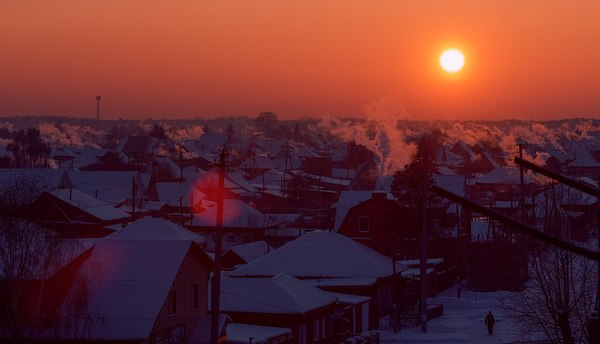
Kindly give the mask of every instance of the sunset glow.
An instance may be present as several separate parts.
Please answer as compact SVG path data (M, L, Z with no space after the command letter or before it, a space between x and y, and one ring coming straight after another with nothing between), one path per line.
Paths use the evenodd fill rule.
M529 118L538 119L595 116L600 112L600 77L598 41L600 37L600 1L585 0L574 3L536 0L515 3L469 0L459 2L419 1L367 2L328 1L286 2L271 0L225 2L185 0L175 3L154 0L142 1L45 1L3 1L0 7L0 43L3 48L0 63L0 116L41 114L95 117L95 95L102 95L102 118L176 118L256 115L263 111L272 111L282 118L330 115L364 115L364 108L383 98L392 97L405 104L411 118ZM440 77L440 48L459 46L468 61L461 72ZM450 89L445 81L460 78Z

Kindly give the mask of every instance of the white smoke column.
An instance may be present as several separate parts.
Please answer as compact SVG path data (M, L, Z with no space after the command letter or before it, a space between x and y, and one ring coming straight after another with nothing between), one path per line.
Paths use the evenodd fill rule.
M40 132L42 138L53 146L65 147L68 146L80 147L85 146L97 148L101 148L100 144L108 133L104 131L97 130L89 126L84 126L72 125L65 123L60 123L57 128L53 123L43 122L36 127Z
M166 133L169 138L170 139L177 142L182 142L188 139L198 139L204 132L204 128L200 125L194 125L190 126L187 126L183 128L168 128L171 130L166 130Z
M386 97L372 103L364 108L365 120L339 120L335 119L325 120L325 125L330 124L329 129L333 135L340 137L344 142L353 140L358 144L365 146L376 154L380 161L380 170L383 175L390 175L401 169L410 162L416 151L416 145L407 143L406 138L409 133L409 130L400 130L397 123L401 120L408 120L409 116L403 103L392 97Z

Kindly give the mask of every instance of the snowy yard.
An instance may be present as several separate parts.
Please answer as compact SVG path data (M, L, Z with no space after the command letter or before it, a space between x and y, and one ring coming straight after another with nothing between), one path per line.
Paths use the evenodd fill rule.
M467 292L463 291L460 299L456 297L456 289L449 289L428 300L428 304L444 304L444 315L428 322L428 333L421 333L419 327L405 327L395 334L391 328L385 327L379 330L382 343L483 343L511 343L520 341L517 325L513 323L508 319L500 305L500 301L510 293L505 292L483 293ZM489 336L483 319L490 310L494 314L496 322L493 335Z

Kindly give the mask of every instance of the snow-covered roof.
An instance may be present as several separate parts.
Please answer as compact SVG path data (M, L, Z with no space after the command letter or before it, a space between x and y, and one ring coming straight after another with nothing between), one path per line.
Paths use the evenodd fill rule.
M242 173L235 171L237 172L229 172L226 174L226 178L227 178L234 183L239 187L250 193L255 193L259 191L247 181L241 174Z
M460 196L464 196L465 176L463 175L434 175L433 180L436 185L449 191Z
M159 218L141 218L107 237L113 239L127 239L150 240L190 240L200 244L206 242L206 238L202 235L191 231L170 221Z
M438 164L451 166L455 166L461 164L464 158L454 153L446 146L437 146L436 149L436 160Z
M294 173L305 177L312 180L317 180L322 184L330 184L342 186L348 186L351 184L351 180L337 178L324 176L315 175L313 174L307 173L303 171L295 171Z
M262 188L263 182L267 185L275 186L280 188L283 180L284 172L277 169L271 169L263 174L249 181L253 185L261 185ZM289 180L293 177L290 173L286 173L286 179Z
M303 314L332 304L337 302L337 298L315 287L306 284L288 274L282 273L270 278L237 278L224 275L221 280L221 292L220 307L222 312L234 312L280 314Z
M263 228L269 224L268 217L256 209L251 207L243 201L236 199L224 199L223 220L223 226L228 227L238 227L259 228ZM193 220L193 226L216 226L217 206L215 205L207 209L202 213L194 215Z
M249 262L265 254L273 249L264 241L257 241L245 244L236 246L228 249L236 254L246 262Z
M471 147L462 141L459 140L456 144L458 146L466 153L468 158L471 158L476 156L476 154L471 148Z
M272 160L268 157L263 155L254 155L256 156L251 156L242 161L238 168L245 169L270 169L274 167Z
M520 184L520 177L519 172L516 168L504 167L496 167L482 177L477 179L476 182L479 184Z
M370 297L365 296L353 295L346 294L333 292L327 292L337 298L339 303L355 305L365 303L370 301Z
M336 208L336 212L334 224L334 231L338 231L342 224L347 214L351 208L359 204L372 198L374 191L342 191L338 200ZM393 195L388 192L387 197L389 199L393 199Z
M48 193L71 205L97 218L102 221L109 221L129 218L131 216L126 212L91 196L77 189L56 189Z
M200 136L199 141L199 143L208 147L218 147L222 146L226 144L230 136L226 133L204 133Z
M329 278L307 279L303 279L302 281L311 285L319 287L365 287L374 285L378 282L376 278L368 277L349 277L344 278Z
M293 338L293 335L291 329L287 328L263 326L234 323L229 323L227 326L227 343L232 344L246 344L249 342L249 338L253 338L251 342L255 344L274 343L281 343Z
M392 275L393 269L391 259L368 247L341 234L321 231L314 231L304 235L231 272L230 276L273 276L284 272L296 277L309 278L358 277L368 277L379 278Z
M104 238L96 241L89 261L97 277L97 287L91 292L89 302L89 312L103 316L103 325L90 328L89 339L116 340L131 340L143 338L149 338L151 331L184 259L193 244L191 240L127 240Z
M316 153L311 149L307 147L302 147L304 148L299 149L296 154L297 156L302 158L311 157L320 157L320 155Z
M177 207L180 205L179 200L181 196L181 205L184 207L194 206L204 198L206 195L196 188L191 181L186 181L182 183L176 182L159 182L155 184L158 195L158 200L162 203ZM193 204L190 204L193 195Z
M568 164L569 167L600 167L600 163L593 159L591 155L585 150L578 150L575 155L575 159L569 163Z
M58 187L62 179L65 172L64 170L40 169L0 169L0 184L17 182L19 179L24 178L34 181L39 182L41 188L40 192L46 190L51 190Z
M356 170L353 168L332 168L332 172L331 173L333 178L350 179L354 179L356 176Z
M75 188L94 196L103 201L110 204L118 204L130 198L132 190L132 179L137 177L138 172L134 171L69 171L68 174Z

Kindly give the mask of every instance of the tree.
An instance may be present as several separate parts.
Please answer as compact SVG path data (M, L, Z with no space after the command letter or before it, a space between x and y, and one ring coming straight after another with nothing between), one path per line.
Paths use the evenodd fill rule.
M30 167L45 166L51 150L49 144L41 139L40 131L34 128L29 128L26 132L21 130L15 134L15 136L7 148L12 154L18 168L28 166Z
M37 335L50 336L58 338L64 336L71 338L95 321L86 308L92 283L92 274L87 274L77 270L69 279L56 275L82 250L81 243L76 240L63 238L54 232L39 226L27 219L26 209L43 186L39 177L20 177L1 183L0 188L1 211L0 216L0 320L0 337L7 336L17 342Z
M261 112L255 120L256 126L260 129L266 134L268 134L272 129L276 127L278 120L277 115L271 112Z
M155 138L161 140L167 140L168 137L167 136L164 128L161 126L155 123L151 131L150 136L150 137Z
M403 170L397 171L394 175L391 187L391 192L400 206L408 210L407 214L412 214L409 220L413 225L412 231L416 234L421 229L421 216L423 200L425 194L428 218L430 222L429 231L429 236L434 237L440 237L444 235L446 230L452 228L456 223L455 215L448 213L449 202L431 192L426 192L434 183L432 176L436 166L435 161L435 142L433 136L427 135L422 137L417 146L417 151L410 164L406 165Z
M588 342L585 324L594 310L597 282L597 265L592 261L583 257L551 245L537 245L530 254L529 274L530 278L524 291L515 295L506 301L505 306L512 317L522 325L523 334L541 336L549 343L577 343ZM549 185L538 199L543 200L537 203L537 227L544 231L571 241L579 239L578 245L586 245L593 250L596 246L595 240L589 240L589 231L587 236L577 232L584 228L593 228L593 218L588 220L587 224L579 222L576 226L570 226L574 221L573 216L566 205L581 204L583 196L578 192L559 185Z

